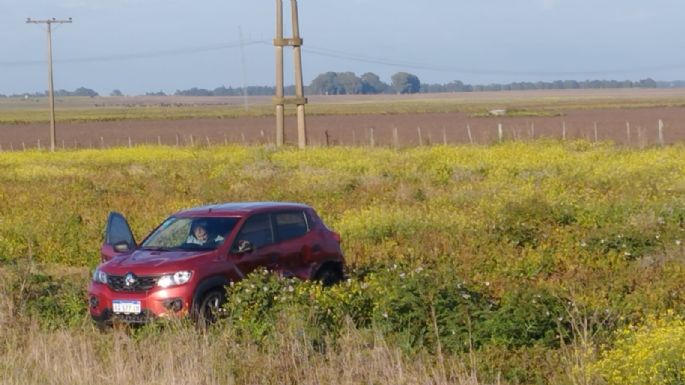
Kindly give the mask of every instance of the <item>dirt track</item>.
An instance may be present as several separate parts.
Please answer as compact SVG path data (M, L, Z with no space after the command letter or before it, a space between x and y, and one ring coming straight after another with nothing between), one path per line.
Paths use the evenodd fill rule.
M567 139L584 138L594 141L596 121L598 140L611 140L621 144L628 144L628 131L626 123L630 122L630 145L652 145L658 142L658 120L663 120L665 126L663 133L665 143L685 141L685 107L660 108L572 110L559 117L521 118L473 118L461 113L444 113L397 115L323 116L308 117L309 142L314 145L325 145L327 132L329 144L357 145L370 144L372 128L376 145L393 145L393 128L397 128L400 146L419 145L419 126L423 143L469 143L467 124L471 129L473 142L480 144L496 142L498 134L498 124L502 122L504 138L525 140L532 137L561 137L564 121ZM130 136L131 144L159 143L174 145L203 144L234 143L265 143L274 141L274 118L242 118L238 119L205 119L71 123L57 124L58 146L77 147L128 146ZM42 148L48 141L48 124L27 124L23 125L0 125L0 145L3 150L37 147L39 138ZM296 143L295 120L290 117L287 121L286 138L289 143Z

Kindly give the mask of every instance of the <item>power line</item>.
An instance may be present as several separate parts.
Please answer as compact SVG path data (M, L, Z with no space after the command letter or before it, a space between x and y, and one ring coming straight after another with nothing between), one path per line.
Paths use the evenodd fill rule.
M76 63L97 62L120 61L141 59L182 55L187 54L219 51L233 48L237 48L241 46L240 42L229 43L195 47L144 52L130 53L125 53L113 55L107 55L55 60L56 63ZM15 67L31 65L38 65L44 63L41 61L10 61L0 62L0 67ZM266 43L264 41L245 41L242 46L249 46Z
M536 76L546 77L551 76L581 76L615 74L627 74L639 72L653 72L685 69L685 63L667 64L656 66L652 66L574 71L547 71L538 69L521 71L496 68L482 68L460 67L422 63L341 51L310 45L306 48L302 47L303 52L318 56L344 60L350 62L357 62L382 65L391 67L438 72L473 75ZM225 50L241 47L241 41L221 44L165 50L107 55L55 60L56 63L76 63L122 61L181 55ZM44 61L34 60L26 60L22 61L0 61L0 67L17 67L33 65L41 65ZM243 42L242 46L269 45L273 43L263 40L250 40Z
M360 62L412 69L426 70L430 71L478 75L508 75L531 76L569 76L615 74L653 71L676 70L685 68L685 63L657 66L616 69L576 71L555 71L533 70L520 71L501 69L490 69L457 67L436 65L369 56L365 55L333 50L321 47L310 46L302 49L306 52L315 55Z

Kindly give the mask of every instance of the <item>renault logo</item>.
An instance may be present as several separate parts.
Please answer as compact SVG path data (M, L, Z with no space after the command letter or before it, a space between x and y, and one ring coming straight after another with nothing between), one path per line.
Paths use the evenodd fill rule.
M136 284L137 283L137 279L133 273L129 273L125 275L124 279L124 283L126 287L130 287Z

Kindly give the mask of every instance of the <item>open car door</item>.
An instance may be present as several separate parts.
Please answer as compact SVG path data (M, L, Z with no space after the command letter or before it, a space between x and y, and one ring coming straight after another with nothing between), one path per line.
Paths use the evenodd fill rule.
M105 231L105 237L103 245L101 249L101 256L103 262L107 261L118 255L128 253L132 251L136 248L136 243L129 225L125 218L122 214L115 212L111 212L109 214Z

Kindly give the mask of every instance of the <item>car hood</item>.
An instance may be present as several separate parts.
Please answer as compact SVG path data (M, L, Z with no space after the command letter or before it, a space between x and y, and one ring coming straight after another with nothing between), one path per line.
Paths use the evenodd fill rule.
M106 264L109 269L117 270L122 269L142 269L146 270L151 269L161 269L168 267L179 268L178 264L190 261L194 259L212 255L215 251L164 251L142 250L137 250L132 253L114 258Z

